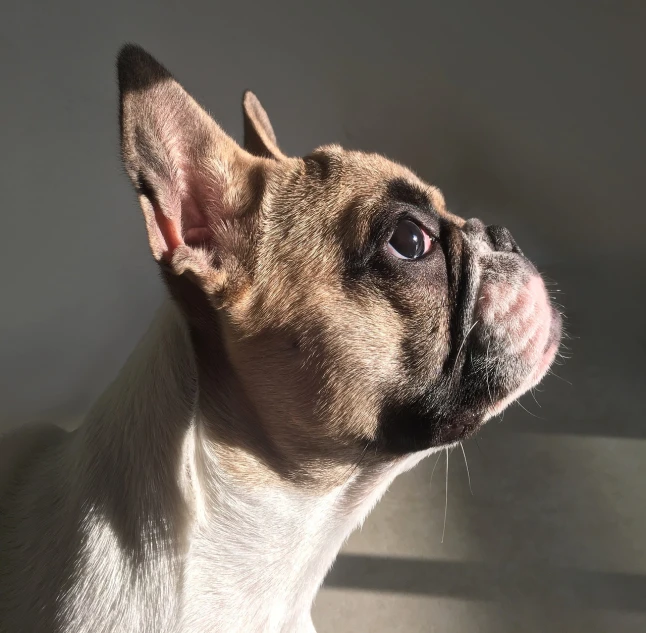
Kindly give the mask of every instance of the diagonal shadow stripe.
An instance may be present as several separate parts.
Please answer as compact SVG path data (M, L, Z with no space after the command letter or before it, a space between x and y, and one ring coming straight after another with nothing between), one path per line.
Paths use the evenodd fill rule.
M440 561L341 554L325 581L324 587L447 597L469 600L558 603L564 606L642 612L646 612L646 575L606 572L597 572L547 566L504 564L497 566L473 562Z

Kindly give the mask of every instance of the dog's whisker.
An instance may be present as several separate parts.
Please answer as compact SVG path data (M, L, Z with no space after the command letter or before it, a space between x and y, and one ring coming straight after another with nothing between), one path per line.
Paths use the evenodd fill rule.
M367 442L357 462L353 464L351 464L347 471L339 479L339 484L347 483L352 477L361 464L363 460L370 445L370 442ZM338 493L341 494L343 490L342 484Z
M443 543L445 534L446 524L448 508L448 487L449 465L449 453L448 448L445 449L446 457L446 466L445 489L445 508L443 528L442 534L441 543Z
M478 324L479 320L476 320L472 325L463 339L456 355L456 360L458 359L463 348L467 340L469 335L474 328Z
M491 338L489 338L487 347L487 351L485 364L484 371L490 403L494 407L494 401L492 396L490 387L488 373L489 375L489 354L490 348Z
M442 451L438 451L438 456L434 465L432 471L429 483L429 488L432 486L433 476L436 469L438 463L443 453Z
M518 400L515 402L526 412L533 417L543 420L544 418L535 414L531 412Z
M573 386L573 384L559 375L551 369L549 369L547 373L561 380L570 386Z
M460 442L460 445L464 459L466 469L467 473L469 489L472 496L473 496L473 490L472 490L470 474L467 457L466 458L466 453L462 442Z

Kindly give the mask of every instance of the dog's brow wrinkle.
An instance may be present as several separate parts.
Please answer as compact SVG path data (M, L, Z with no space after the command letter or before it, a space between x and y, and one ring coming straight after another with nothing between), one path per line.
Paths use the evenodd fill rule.
M389 197L395 201L413 205L425 209L432 209L433 205L427 194L420 188L402 178L395 178L388 183L386 190Z
M310 175L315 175L321 180L326 180L336 172L337 162L337 158L334 156L329 154L322 150L317 150L304 159L306 170Z

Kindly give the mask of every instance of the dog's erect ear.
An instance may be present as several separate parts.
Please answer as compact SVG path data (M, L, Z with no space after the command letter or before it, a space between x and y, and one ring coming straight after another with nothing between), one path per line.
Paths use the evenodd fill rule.
M237 216L260 202L263 161L242 150L188 94L154 58L138 46L126 45L118 55L118 72L122 155L126 169L137 191L146 222L151 249L156 260L177 275L190 272L205 291L212 293L222 289L227 281L224 267L219 265L218 240Z
M244 146L247 151L256 156L272 158L279 160L285 158L278 145L275 134L268 116L258 99L251 91L245 91L243 98L244 132Z

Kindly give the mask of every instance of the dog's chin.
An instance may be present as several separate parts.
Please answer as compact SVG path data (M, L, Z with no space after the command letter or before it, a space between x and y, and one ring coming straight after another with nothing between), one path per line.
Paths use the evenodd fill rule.
M561 337L562 323L561 315L549 302L546 292L544 303L548 308L545 312L539 308L537 312L540 320L536 322L531 335L525 337L527 342L500 362L504 368L500 371L505 377L504 383L508 388L486 384L482 388L480 400L482 404L475 406L470 410L458 416L444 427L440 432L440 442L444 445L449 445L469 438L477 433L484 423L493 417L502 413L506 408L539 383L548 372L558 352ZM507 328L501 330L509 339ZM504 370L505 364L509 366L507 376ZM535 343L540 342L541 347L537 349ZM492 398L492 388L497 396ZM511 338L511 348L515 347ZM532 362L526 363L529 358Z
M506 408L539 383L547 373L556 356L558 349L558 343L552 343L544 353L541 359L527 377L522 380L520 386L513 390L507 395L483 407L474 407L473 411L468 412L458 415L440 429L437 441L438 446L450 445L467 439L475 435L488 420L502 413Z
M551 343L534 369L527 378L523 381L519 387L507 396L499 400L487 409L482 418L482 423L486 422L490 418L500 414L511 404L539 383L547 373L555 358L559 347L558 343Z

